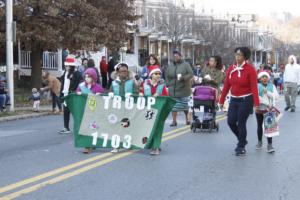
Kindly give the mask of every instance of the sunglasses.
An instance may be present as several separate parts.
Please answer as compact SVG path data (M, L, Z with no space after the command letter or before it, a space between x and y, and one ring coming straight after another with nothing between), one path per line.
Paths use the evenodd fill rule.
M155 75L161 75L161 73L152 73Z

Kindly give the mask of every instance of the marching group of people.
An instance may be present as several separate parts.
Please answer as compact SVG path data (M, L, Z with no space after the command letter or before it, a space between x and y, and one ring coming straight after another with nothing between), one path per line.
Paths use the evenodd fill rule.
M245 155L247 142L247 130L246 125L248 117L254 110L257 121L257 133L258 141L256 148L261 150L263 143L262 139L263 133L263 124L264 114L275 107L275 103L279 96L277 89L281 94L284 87L286 106L285 111L289 110L294 113L296 108L295 103L300 82L300 67L297 63L296 57L291 55L288 59L288 64L280 71L275 71L268 65L261 65L260 69L256 70L250 62L251 50L246 47L239 47L234 50L235 62L225 70L222 64L222 60L220 56L210 56L207 66L203 67L197 63L193 69L189 63L184 61L180 52L176 50L173 52L174 60L167 68L162 69L155 55L150 55L146 64L139 74L134 74L126 63L121 63L115 64L114 59L110 58L108 64L103 56L100 65L100 71L95 67L95 63L93 59L82 59L82 65L78 67L75 58L71 57L66 57L64 64L65 69L63 74L59 79L47 72L43 72L43 80L47 83L45 87L39 89L41 92L50 90L52 98L52 104L53 112L58 113L63 113L64 127L59 133L70 133L69 120L70 122L70 111L65 103L61 101L61 97L66 96L71 93L77 93L78 95L91 93L95 94L108 93L123 96L130 94L134 94L142 96L169 96L174 99L176 103L172 111L172 120L171 127L177 126L177 113L183 110L185 117L186 125L190 125L191 121L189 114L189 103L193 85L205 83L217 89L219 108L223 108L227 96L230 95L230 100L227 113L227 122L231 130L236 137L238 142L235 150L236 156ZM39 107L40 94L36 88L33 88L31 98L34 102L34 110L37 111ZM154 142L150 152L151 155L158 155L160 152L161 137L153 138L160 141ZM275 151L272 145L272 137L267 137L268 143L267 150L270 154ZM91 153L94 148L86 147L82 153ZM117 148L111 152L118 152ZM3 99L1 95L1 103ZM3 82L1 77L0 81Z

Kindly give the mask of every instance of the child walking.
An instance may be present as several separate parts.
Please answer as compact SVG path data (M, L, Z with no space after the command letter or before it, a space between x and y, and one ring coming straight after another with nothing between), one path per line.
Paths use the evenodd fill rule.
M277 91L276 86L272 83L270 81L270 74L266 71L260 71L258 75L259 82L258 85L259 99L260 103L259 107L256 111L257 129L258 142L256 146L257 150L261 149L263 145L262 137L263 133L263 128L264 114L268 112L275 104L276 99L278 99L279 95ZM268 144L267 147L267 152L270 153L276 152L272 144L272 137L267 137Z
M104 89L97 83L98 77L96 71L97 69L92 68L88 68L84 73L84 82L80 83L76 91L77 94L79 95L84 94L88 94L90 93L95 94L99 94L104 92ZM92 152L93 148L91 147L86 147L83 151L84 154L88 154Z
M149 68L149 78L151 79L147 79L143 82L139 96L151 96L155 97L162 96L168 96L168 92L166 87L161 78L162 73L159 67L160 66L153 66ZM151 155L159 155L160 153L160 146L162 137L162 133L156 132L150 143L151 144L149 148L151 149L150 154Z

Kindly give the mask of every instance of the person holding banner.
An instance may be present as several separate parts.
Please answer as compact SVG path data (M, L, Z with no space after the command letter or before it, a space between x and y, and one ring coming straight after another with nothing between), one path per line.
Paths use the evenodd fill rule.
M158 96L168 96L168 92L166 87L161 78L162 73L159 67L160 66L153 66L149 68L149 75L150 79L146 79L142 84L141 90L139 95L148 97L149 96L157 97ZM152 139L152 141L149 141L151 144L149 148L151 148L150 155L159 155L160 151L160 147L162 136L162 131L160 134L156 133Z
M133 73L130 71L129 70L128 64L124 63L118 63L115 67L115 72L113 72L111 76L113 80L110 89L110 91L108 95L112 97L115 96L129 96L133 94L137 94L139 85L138 84L134 79L133 77L134 77ZM119 152L119 149L115 148L110 152L115 153Z
M258 75L259 82L258 85L259 98L260 104L258 110L256 110L257 130L258 142L256 146L257 150L261 149L263 145L262 139L263 131L264 114L265 114L272 110L272 108L275 106L275 102L279 97L276 86L270 81L270 74L266 71L260 71ZM272 145L272 136L269 135L265 133L266 134L268 143L267 150L268 153L271 153L276 152L275 151Z
M118 63L115 67L115 72L112 73L112 80L113 78L112 84L110 88L110 92L114 95L123 96L130 94L137 94L138 92L138 85L134 79L133 77L134 77L133 73L130 71L129 70L128 65L125 63Z
M71 93L74 93L82 79L82 76L80 72L76 70L77 63L73 57L67 57L65 63L65 70L63 74L60 79L61 81L61 97L64 97ZM64 127L62 130L58 131L58 133L63 134L67 134L71 133L69 126L70 118L70 111L65 102L64 101L63 111Z
M91 93L96 94L104 93L104 89L102 88L100 84L97 83L98 78L97 75L96 71L92 68L87 68L89 69L86 69L83 75L84 79L84 82L80 83L78 87L77 88L76 93L79 95L83 94L87 94ZM92 152L93 148L91 147L85 147L85 148L83 151L84 154L88 154Z

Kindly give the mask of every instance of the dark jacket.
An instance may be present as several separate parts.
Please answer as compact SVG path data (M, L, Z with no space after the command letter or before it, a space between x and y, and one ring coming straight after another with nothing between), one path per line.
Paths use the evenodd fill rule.
M39 92L35 92L37 93L33 93L28 99L30 100L37 101L41 99L40 94Z
M79 71L75 71L69 76L70 78L70 82L69 93L73 93L77 91L76 90L79 84L82 80L82 76L80 72ZM64 79L66 72L65 70L63 74L60 78L61 82L61 87L60 94L62 98L63 94L62 92L64 87L64 81L65 81Z
M182 61L179 63L174 63L170 65L167 69L166 74L166 84L168 88L169 96L174 97L185 97L190 96L191 92L191 80L193 77L193 72L191 66L186 62ZM179 81L176 74L180 74L182 75Z
M113 58L109 60L108 65L108 73L110 74L114 71L114 67L116 64L115 60L113 59L115 58Z

